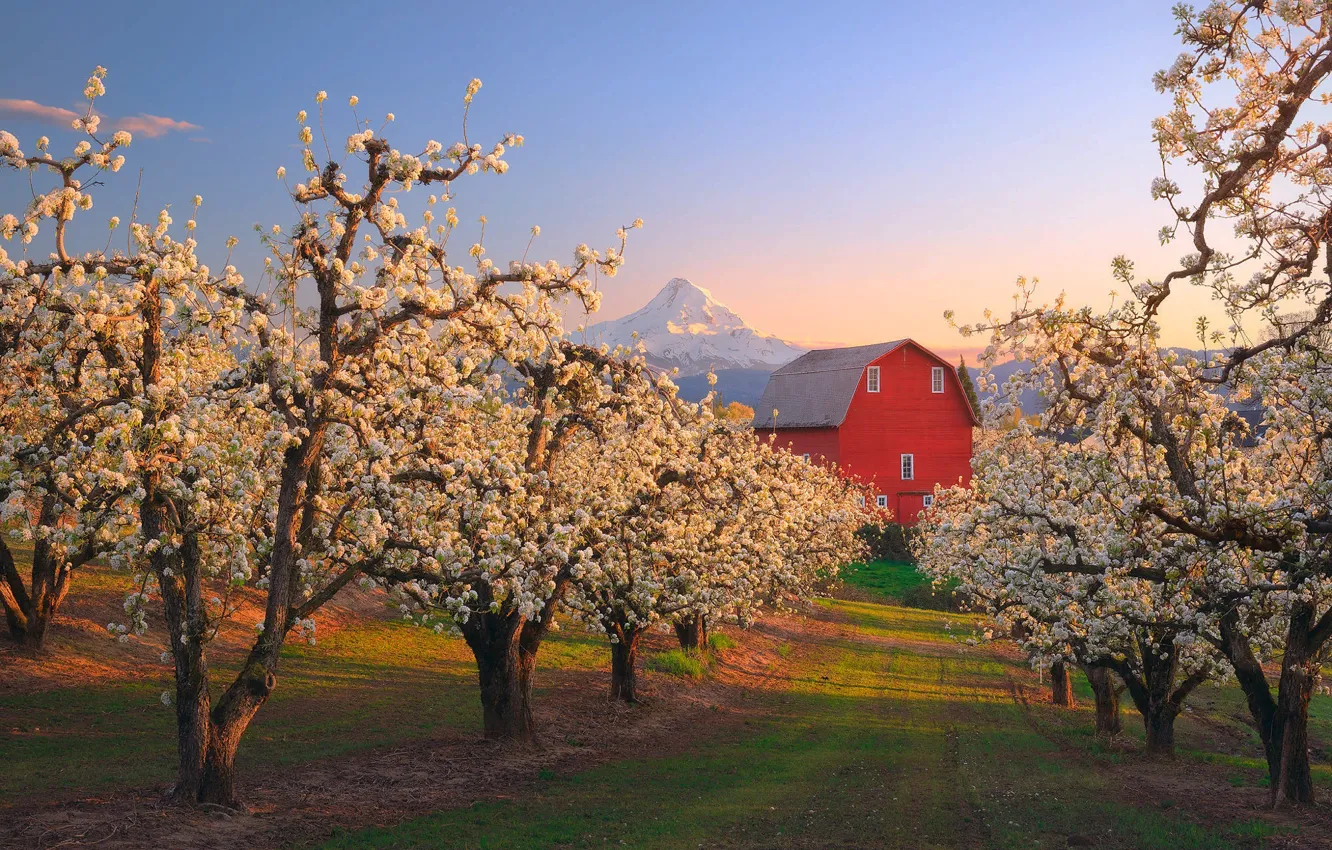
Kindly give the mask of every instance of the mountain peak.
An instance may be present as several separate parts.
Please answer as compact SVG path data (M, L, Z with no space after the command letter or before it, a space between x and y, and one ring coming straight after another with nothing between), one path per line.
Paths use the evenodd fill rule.
M658 366L679 368L684 375L700 373L712 369L773 369L799 356L803 349L749 327L738 314L713 297L710 291L684 278L672 278L643 308L617 320L598 323L587 328L585 335L588 343L632 346L639 342L643 344L649 360Z
M652 300L649 304L663 301L669 302L681 299L700 299L706 301L716 301L710 291L697 285L685 278L671 278Z

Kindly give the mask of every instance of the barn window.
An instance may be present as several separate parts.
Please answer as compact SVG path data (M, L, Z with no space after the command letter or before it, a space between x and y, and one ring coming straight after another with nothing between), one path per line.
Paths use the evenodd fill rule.
M866 501L866 497L862 495L857 497L857 505L862 508L865 507Z
M808 462L809 460L810 462L811 457L810 453L804 453L802 456L804 461Z
M923 496L923 506L927 509L931 508L934 502L934 495L928 494Z
M914 454L901 454L901 476L902 480L914 480Z
M866 391L870 393L876 393L880 392L880 367L876 366L871 366L867 368L866 383Z
M943 367L932 367L931 380L932 393L938 394L944 392L944 371Z
M876 503L877 507L882 509L886 509L888 505L888 495L878 495L876 499Z

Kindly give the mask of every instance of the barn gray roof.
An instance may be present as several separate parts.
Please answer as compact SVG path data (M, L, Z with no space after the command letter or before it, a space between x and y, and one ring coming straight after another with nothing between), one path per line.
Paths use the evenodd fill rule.
M868 364L903 344L907 340L897 340L883 343L852 347L811 351L772 373L756 410L753 425L755 429L821 427L839 426L845 418L862 373ZM775 423L772 418L774 408L779 412Z

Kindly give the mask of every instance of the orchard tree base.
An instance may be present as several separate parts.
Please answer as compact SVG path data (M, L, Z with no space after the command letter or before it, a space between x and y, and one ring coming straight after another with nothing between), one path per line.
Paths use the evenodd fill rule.
M1097 735L1118 736L1122 731L1119 696L1112 671L1103 666L1086 665L1083 669L1092 690L1095 704L1095 730Z
M673 625L681 649L700 651L707 647L708 635L706 617L700 613L678 621Z
M1067 708L1074 708L1076 704L1072 690L1072 680L1065 662L1056 660L1051 667L1052 702L1056 705Z
M525 620L519 612L506 614L476 613L460 628L476 660L482 707L484 735L488 739L530 745L538 744L532 709L532 686L538 649L547 627L542 622Z
M612 662L610 693L611 699L630 704L639 703L637 687L636 665L640 641L645 629L619 629L616 641L611 644Z

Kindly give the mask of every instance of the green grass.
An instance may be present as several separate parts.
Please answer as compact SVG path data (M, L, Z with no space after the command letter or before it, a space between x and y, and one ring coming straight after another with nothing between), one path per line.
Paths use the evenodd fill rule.
M291 641L284 650L277 688L248 731L238 754L240 769L332 757L362 749L427 739L447 729L476 733L482 727L474 662L463 641L396 621L370 623L334 633L313 646ZM163 690L174 690L169 667L162 663L159 675L142 680L0 697L0 730L14 733L0 736L0 801L18 801L54 791L94 791L118 785L142 786L171 781L174 768L174 709L159 702ZM578 629L554 634L543 643L538 669L600 669L608 658L606 643ZM234 671L219 666L211 671L215 690L227 684ZM537 700L544 693L538 673Z
M929 579L918 571L913 564L903 562L881 561L872 561L867 563L853 563L841 569L840 576L846 584L872 593L884 598L899 600L906 591L930 585Z
M667 651L649 654L643 662L646 669L684 678L699 679L704 675L706 668L706 658L699 653L686 651L679 649L674 649Z
M944 610L956 607L950 590L935 590L929 578L917 570L914 564L905 562L883 561L872 561L865 563L854 563L842 568L839 575L846 585L860 590L876 601L894 603L910 607Z
M707 641L709 650L716 652L720 652L734 648L738 645L735 640L724 634L719 632L713 632L708 635Z
M582 771L533 770L534 785L502 798L420 816L399 824L339 833L322 848L511 848L785 848L834 846L924 848L1060 848L1077 836L1100 848L1246 850L1265 846L1285 829L1256 807L1215 805L1197 811L1189 780L1196 775L1216 779L1199 787L1251 795L1266 777L1241 695L1233 685L1199 690L1177 723L1178 760L1147 768L1173 772L1170 799L1154 801L1118 770L1138 767L1142 757L1091 735L1090 691L1077 675L1078 711L1061 711L1037 700L1026 706L1014 696L1037 685L1021 661L965 643L979 622L971 616L864 601L826 601L822 608L843 627L780 640L765 689L746 692L742 711L682 730L683 750L625 758ZM278 689L256 720L240 750L241 770L335 759L369 747L427 741L445 731L480 732L474 663L462 641L396 622L373 622L324 636L316 647L293 642L285 652ZM0 804L59 800L121 787L150 787L171 781L174 757L172 711L157 700L171 679L164 664L158 677L0 698ZM604 639L575 629L555 633L541 648L540 668L604 673L609 657ZM654 674L700 678L713 656L673 650L646 655L643 665ZM871 564L854 574L888 594L925 584L907 565ZM1332 699L1319 695L1311 706L1311 737L1317 754L1332 744ZM1142 741L1141 722L1125 701L1125 737ZM734 639L714 631L709 652L742 652ZM1314 773L1321 794L1332 792L1332 767L1320 761ZM550 692L539 675L537 701Z
M954 621L945 615L859 603L831 603L831 610L857 622L855 635L800 645L785 664L778 689L754 695L767 709L764 719L744 725L744 734L697 732L699 744L685 754L624 760L568 776L549 776L529 795L431 814L397 825L339 834L322 846L326 850L361 848L450 848L482 850L627 846L639 848L929 847L1062 848L1076 835L1102 848L1165 850L1226 850L1258 846L1280 830L1250 816L1194 818L1180 805L1139 805L1124 801L1114 779L1104 775L1091 751L1067 752L1060 743L1067 723L1090 724L1089 715L1040 707L1036 718L1010 697L1009 682L1021 669L960 645L943 625ZM934 653L904 651L882 641L932 644Z

